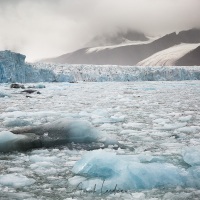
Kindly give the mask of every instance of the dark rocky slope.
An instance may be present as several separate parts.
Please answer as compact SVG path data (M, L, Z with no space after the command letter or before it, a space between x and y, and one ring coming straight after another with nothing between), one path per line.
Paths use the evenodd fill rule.
M198 47L192 51L185 55L181 58L178 61L177 59L176 65L179 66L200 66L200 46Z

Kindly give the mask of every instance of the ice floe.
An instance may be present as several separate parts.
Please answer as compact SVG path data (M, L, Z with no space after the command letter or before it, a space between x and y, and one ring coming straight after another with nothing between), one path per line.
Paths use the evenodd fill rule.
M146 159L143 155L139 156L135 156L117 155L114 153L101 150L97 150L92 152L86 153L74 166L72 170L77 176L76 176L70 180L72 185L78 185L82 189L90 190L94 190L94 186L97 192L103 191L118 190L126 190L147 189L158 188L162 187L167 188L175 187L179 186L184 187L188 186L191 187L199 187L200 180L196 180L196 176L195 175L199 176L199 167L195 168L189 168L189 170L176 166L170 163L165 162L162 160L146 156ZM195 165L193 164L200 165L200 152L193 149L189 149L193 151L188 151L183 155L183 159L190 164ZM81 176L83 178L78 178Z
M27 178L26 176L13 174L7 174L5 175L0 175L0 185L11 187L19 188L22 187L29 186L35 183L35 180L31 178Z

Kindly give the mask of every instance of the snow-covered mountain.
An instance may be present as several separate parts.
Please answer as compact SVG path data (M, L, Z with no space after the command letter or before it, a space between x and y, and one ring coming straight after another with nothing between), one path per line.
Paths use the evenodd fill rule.
M184 48L188 49L181 43L188 44L195 44L195 45L200 43L200 30L196 29L192 29L187 31L182 31L178 33L172 33L152 41L150 40L137 41L137 42L134 41L126 43L112 45L87 48L80 49L74 52L65 54L56 58L46 59L42 62L60 63L77 64L84 64L107 65L128 65L132 66L138 63L159 52L163 53L162 51L170 48L174 48L176 49L179 44L179 50L184 53L177 54L178 57L173 56L174 61L179 59L191 50L187 51ZM188 62L187 65L193 65ZM163 65L166 62L162 62ZM196 58L198 60L200 57ZM185 65L187 64L182 64Z

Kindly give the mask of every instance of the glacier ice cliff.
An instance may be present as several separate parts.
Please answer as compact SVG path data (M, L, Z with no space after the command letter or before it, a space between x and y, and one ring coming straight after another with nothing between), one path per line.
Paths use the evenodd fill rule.
M51 70L39 68L35 68L30 64L25 63L25 58L27 57L21 54L8 51L0 51L0 83L15 82L19 82L23 83L30 82L51 82L54 78L54 74Z
M175 67L154 67L150 66L146 67L138 66L130 66L94 65L80 65L57 64L37 63L31 64L25 63L25 56L21 54L8 51L0 51L0 83L19 82L23 83L30 82L70 82L83 81L92 82L115 81L170 81L193 80L200 80L200 66Z

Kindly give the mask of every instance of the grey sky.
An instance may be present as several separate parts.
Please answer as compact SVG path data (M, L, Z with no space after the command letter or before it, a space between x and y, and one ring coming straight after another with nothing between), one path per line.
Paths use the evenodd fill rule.
M82 47L95 36L105 33L114 34L117 30L130 29L135 29L150 34L158 35L166 33L188 29L195 27L200 27L200 0L0 0L0 50L8 49L22 53L27 55L27 59L30 61L37 59L55 56L75 50Z

